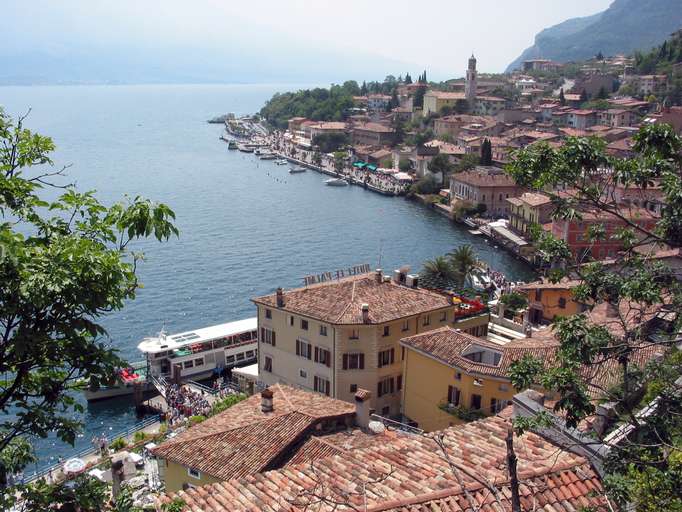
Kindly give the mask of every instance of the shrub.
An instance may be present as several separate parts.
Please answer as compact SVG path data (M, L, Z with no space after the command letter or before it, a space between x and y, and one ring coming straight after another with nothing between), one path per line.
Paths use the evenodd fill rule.
M197 415L193 416L190 416L188 420L189 426L192 426L198 424L202 422L206 419L206 417L202 415Z
M211 413L212 415L217 414L231 407L237 403L243 401L248 397L243 393L238 394L230 395L223 399L214 403L212 407Z
M119 451L127 447L128 445L127 441L122 437L118 437L111 442L109 447L113 450L115 451Z
M136 431L133 437L133 441L136 443L143 441L149 437L149 435L143 431Z

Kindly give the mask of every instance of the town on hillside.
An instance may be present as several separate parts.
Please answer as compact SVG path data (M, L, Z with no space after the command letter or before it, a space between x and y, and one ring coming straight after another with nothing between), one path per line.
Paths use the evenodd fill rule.
M286 173L323 172L326 186L359 186L397 201L414 200L454 221L466 236L486 238L490 247L516 256L533 277L522 283L483 263L472 246L462 245L417 267L379 268L358 261L303 277L298 286L285 286L292 276L268 276L269 290L249 293L250 318L174 334L162 330L137 345L143 361L112 367L113 378L82 378L71 387L90 402L125 397L150 419L117 435L92 438L92 447L27 476L0 457L0 482L9 510L208 512L387 512L682 511L682 34L680 30L658 48L631 56L597 56L585 62L561 63L541 58L523 61L521 68L506 74L481 74L475 54L460 65L464 78L434 83L423 73L361 84L351 81L330 88L275 95L257 115L239 118L228 115L214 119L228 148L285 166ZM104 242L158 233L159 241L172 235L171 214L144 204L131 212L118 206L105 215L81 197L97 218L82 225L84 246L102 216ZM68 489L54 499L96 486L105 506L57 506L33 494L32 488ZM57 286L48 281L32 298L36 304ZM60 223L40 225L39 233L67 229ZM49 311L62 323L61 301ZM85 320L77 324L78 331L96 330ZM78 270L87 275L94 256ZM71 212L71 202L52 208ZM115 296L121 304L134 294Z

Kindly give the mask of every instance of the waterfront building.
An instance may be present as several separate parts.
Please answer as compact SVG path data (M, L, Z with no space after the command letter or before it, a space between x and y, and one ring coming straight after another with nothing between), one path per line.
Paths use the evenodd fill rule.
M506 200L510 204L509 211L509 227L514 231L524 237L529 237L531 225L543 225L551 222L551 215L553 208L551 200L547 195L536 192L526 192L518 197L511 197Z
M190 510L208 512L251 512L257 510L280 512L309 509L324 512L339 510L363 510L375 512L457 511L470 510L472 501L479 512L497 512L511 509L506 440L513 412L511 408L500 415L446 429L433 436L422 435L418 430L408 433L379 426L366 446L354 449L328 451L329 456L316 460L314 464L288 465L278 470L200 487L192 487L164 499L168 503L174 496L182 499ZM513 446L518 459L517 466L522 509L551 511L608 508L600 477L586 458L556 444L556 440L573 439L559 434L545 437L529 432L513 437ZM448 456L443 456L443 446L447 447ZM453 471L453 460L459 469ZM440 446L435 439L443 439Z
M441 117L434 120L434 131L437 136L449 135L454 140L462 133L468 136L487 136L498 135L502 130L502 125L493 116L477 116L465 114L456 114Z
M598 120L599 124L614 127L627 127L635 125L638 121L639 117L637 113L628 109L613 109L602 110L598 112Z
M361 122L353 125L351 134L353 144L374 145L379 146L390 145L393 143L395 136L395 130L389 126L373 122Z
M450 181L450 188L452 200L468 202L473 205L484 205L487 215L503 216L509 213L509 204L506 200L511 197L517 197L523 193L523 188L516 184L514 180L500 168L485 166L478 166L474 169L452 175Z
M309 137L311 140L318 135L328 134L335 133L345 133L347 129L347 126L345 122L334 122L331 121L327 122L319 122L309 126Z
M358 409L355 405L283 385L274 385L169 439L152 449L159 462L159 475L167 492L176 492L182 489L243 477L297 463L303 463L316 459L320 453L333 453L335 446L354 446L368 437L355 427ZM362 417L369 418L366 410Z
M401 354L398 342L401 338L447 325L456 325L463 320L459 305L449 296L420 288L417 276L408 276L398 270L392 279L378 272L337 279L277 293L252 299L258 309L259 333L259 376L265 386L280 382L350 402L359 388L372 390L371 407L385 417L400 414L400 391L402 387ZM488 311L467 320L465 328L474 329L488 325Z

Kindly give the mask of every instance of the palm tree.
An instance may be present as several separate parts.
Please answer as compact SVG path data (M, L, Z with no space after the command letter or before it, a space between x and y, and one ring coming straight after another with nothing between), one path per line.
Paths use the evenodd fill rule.
M479 261L473 249L470 245L463 245L448 254L449 263L455 273L456 279L462 287L467 277L473 270L479 266Z
M422 275L425 281L434 283L443 284L451 281L456 280L457 276L448 258L443 256L439 256L431 260L424 261Z

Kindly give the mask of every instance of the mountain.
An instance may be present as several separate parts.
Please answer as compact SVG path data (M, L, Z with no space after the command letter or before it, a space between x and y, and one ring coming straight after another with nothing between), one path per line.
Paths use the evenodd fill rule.
M542 31L536 36L534 45L527 49L507 67L507 72L519 68L524 60L536 58L545 58L561 62L589 59L600 52L606 55L629 54L638 49L645 50L662 43L669 35L682 27L682 0L614 0L607 10L591 16L571 19Z

